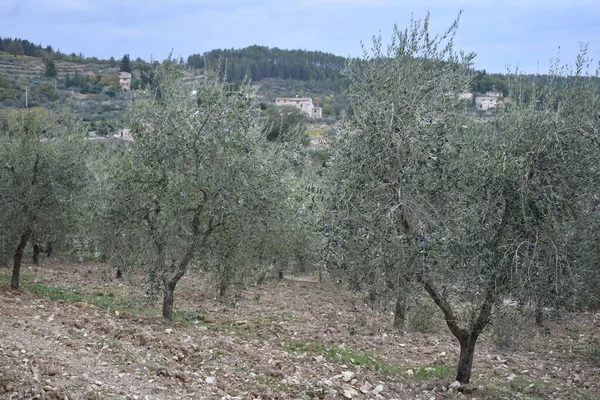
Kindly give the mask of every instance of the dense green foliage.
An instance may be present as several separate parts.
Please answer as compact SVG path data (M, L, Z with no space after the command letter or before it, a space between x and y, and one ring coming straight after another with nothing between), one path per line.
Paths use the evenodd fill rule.
M227 76L229 81L240 81L247 78L257 81L267 78L279 78L303 80L336 80L341 79L341 72L344 68L347 60L343 57L317 51L291 50L285 50L254 45L243 49L217 49L207 52L202 55L196 54L189 56L187 62L188 66L195 68L206 68L219 71L222 76Z
M58 75L57 74L56 66L52 58L48 56L46 56L43 60L45 65L45 69L44 76L48 78L54 78Z
M12 47L19 55L23 55L35 57L40 57L44 52L52 53L53 51L51 46L43 47L40 45L36 45L32 43L27 40L16 38L0 38L0 51L8 52L13 54L15 54L8 50Z
M20 85L14 80L13 80L7 75L3 73L0 73L0 102L3 102L5 100L11 100L20 99L22 90Z
M509 94L508 93L508 87L505 75L501 74L489 74L484 70L482 71L474 71L474 75L473 82L470 87L471 91L475 93L479 93L483 94L489 91L494 91L499 92L505 95Z
M132 71L131 63L130 62L129 54L125 54L122 59L120 65L120 71L122 72L126 72L131 73Z
M302 136L306 130L306 124L307 116L299 108L292 106L271 106L266 108L266 117L264 121L264 127L266 135L266 139L270 141L280 140L284 140L291 135L298 135Z

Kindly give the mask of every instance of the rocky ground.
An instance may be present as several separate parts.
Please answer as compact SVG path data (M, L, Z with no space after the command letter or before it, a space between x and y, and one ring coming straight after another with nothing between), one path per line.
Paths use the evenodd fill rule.
M542 330L524 323L514 329L521 343L506 350L497 349L491 333L484 334L478 344L471 387L456 388L451 384L458 351L457 343L445 329L432 333L410 332L403 334L391 330L391 314L368 311L359 299L339 285L291 279L239 290L224 300L217 298L214 281L195 272L184 278L176 293L177 318L174 324L164 323L158 315L159 305L147 301L138 281L121 282L113 279L114 272L101 265L44 260L42 267L24 266L21 291L9 289L7 270L1 271L0 296L0 398L19 399L424 399L600 399L600 314L587 313L560 317ZM435 313L426 317L440 319Z

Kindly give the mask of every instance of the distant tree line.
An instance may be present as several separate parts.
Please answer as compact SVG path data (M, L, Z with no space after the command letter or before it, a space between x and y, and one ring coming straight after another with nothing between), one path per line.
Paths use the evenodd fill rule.
M218 71L230 81L240 81L247 77L255 81L267 78L279 78L303 80L337 80L342 78L341 72L345 67L347 58L319 51L287 50L254 45L243 49L217 49L201 54L190 55L187 60L187 66L195 68L207 68Z
M0 38L0 51L7 52L14 55L23 55L35 57L39 57L43 55L43 52L49 53L53 52L52 46L49 45L44 48L41 44L37 45L29 41L18 38L8 38Z
M505 75L497 73L493 74L488 74L485 69L480 71L474 71L475 75L473 81L472 79L471 91L477 93L484 93L490 91L496 91L507 95L508 89L507 82L507 78Z
M530 74L526 75L521 75L524 82L527 82L523 89L524 100L528 102L535 98L539 102L547 100L547 96L543 93L537 93L531 90L532 85L543 87L549 85L553 85L555 99L552 101L556 104L563 100L569 88L575 84L581 84L587 81L597 81L599 77L591 76L579 76L575 75L559 76L554 76L550 74ZM471 92L484 94L489 91L499 92L504 96L508 96L510 91L509 83L515 74L501 74L499 73L489 74L484 70L480 71L473 71L474 75L471 85ZM587 82L587 84L593 84L593 82Z

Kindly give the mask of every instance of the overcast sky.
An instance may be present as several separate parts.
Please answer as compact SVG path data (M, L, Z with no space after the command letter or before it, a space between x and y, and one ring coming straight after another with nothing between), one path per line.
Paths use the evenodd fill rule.
M451 23L460 10L464 10L455 47L477 53L475 67L492 72L504 72L507 64L531 73L548 71L549 59L559 55L564 62L574 62L580 42L589 43L589 55L597 63L600 58L600 0L426 0L414 1L392 0L105 0L0 0L0 36L27 39L35 43L49 44L65 53L73 52L101 58L120 58L127 52L133 57L164 59L172 49L176 57L205 52L217 48L240 48L255 44L288 49L320 50L344 56L360 56L362 42L370 43L373 35L381 33L384 38L390 37L394 23L403 28L408 25L412 14L419 20L429 11L433 33L440 33Z

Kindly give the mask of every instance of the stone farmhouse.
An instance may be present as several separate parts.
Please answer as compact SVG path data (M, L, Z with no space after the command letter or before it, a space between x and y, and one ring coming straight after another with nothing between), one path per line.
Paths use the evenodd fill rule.
M119 73L119 82L122 89L122 90L127 91L131 90L131 83L132 75L131 73L123 71Z
M294 98L276 98L275 104L278 106L290 105L298 108L308 116L309 118L318 119L322 118L322 111L321 107L314 106L311 98L302 98L296 97Z
M476 97L476 106L477 110L482 111L487 111L491 109L499 106L504 103L504 98L502 97L502 93L494 91L489 91L483 96Z
M482 111L486 111L492 108L493 108L497 107L499 103L498 98L499 97L487 96L478 96L480 97L476 97L476 104L477 110Z
M132 141L134 140L132 135L131 134L131 130L128 128L120 128L117 133L112 136L116 140Z

